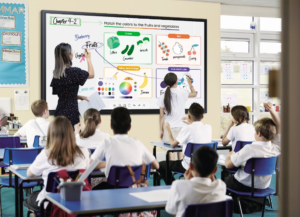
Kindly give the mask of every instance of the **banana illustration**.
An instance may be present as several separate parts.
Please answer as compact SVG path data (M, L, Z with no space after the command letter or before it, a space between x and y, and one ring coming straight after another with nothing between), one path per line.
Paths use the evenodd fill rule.
M113 77L113 79L114 77L116 81L117 80L117 76L118 72L114 74Z
M144 80L143 84L138 87L141 88L141 89L145 87L146 87L147 83L148 83L148 79L146 73L144 73Z

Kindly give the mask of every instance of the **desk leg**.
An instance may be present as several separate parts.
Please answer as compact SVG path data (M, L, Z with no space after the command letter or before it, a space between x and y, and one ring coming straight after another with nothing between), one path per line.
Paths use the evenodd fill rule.
M18 176L16 175L14 176L15 184L14 182L15 186L15 216L19 216L19 206L18 201L19 203L18 196Z
M23 188L23 179L20 183L19 192L20 190L19 195L19 207L20 217L23 217L23 193L24 195Z
M166 168L166 175L165 173L166 177L166 182L168 182L164 184L169 185L170 185L168 174L169 170L169 151L167 151L166 154L166 165L167 163Z
M153 154L156 159L156 146L154 146L153 149Z

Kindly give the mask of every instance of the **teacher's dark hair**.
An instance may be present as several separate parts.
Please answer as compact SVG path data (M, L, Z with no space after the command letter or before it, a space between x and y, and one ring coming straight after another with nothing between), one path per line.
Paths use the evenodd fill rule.
M71 67L72 65L71 55L71 51L72 49L70 44L66 43L60 43L60 44L56 46L54 53L55 53L55 68L53 72L53 77L59 79L63 77L65 77L65 69Z
M126 133L130 130L131 124L131 120L130 113L128 109L123 107L118 107L114 109L111 114L111 126L115 134L128 134Z
M174 73L168 73L164 78L164 82L167 86L164 97L164 105L168 115L171 114L171 101L172 99L171 92L170 88L175 84L177 83L178 79L177 80L177 75Z

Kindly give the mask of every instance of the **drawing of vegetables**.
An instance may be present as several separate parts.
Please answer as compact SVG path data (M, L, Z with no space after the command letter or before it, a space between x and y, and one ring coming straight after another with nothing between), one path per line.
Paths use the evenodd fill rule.
M128 54L129 57L133 52L134 50L134 45L131 45L131 46L127 54Z
M148 37L144 37L143 40L145 43L145 45L147 45L147 41L150 42L149 38Z
M162 42L158 41L159 43L158 47L160 47L163 53L167 55L165 56L169 56L169 54L170 50L168 49L167 48L167 44L166 46L164 42L160 43Z
M140 39L137 43L138 46L139 44L141 48L143 44L143 43L142 39L141 41Z
M113 37L109 37L107 40L107 44L110 49L114 49L119 47L120 46L120 42L118 38L119 37L111 36Z
M121 53L124 54L128 51L129 47L127 44L126 47Z

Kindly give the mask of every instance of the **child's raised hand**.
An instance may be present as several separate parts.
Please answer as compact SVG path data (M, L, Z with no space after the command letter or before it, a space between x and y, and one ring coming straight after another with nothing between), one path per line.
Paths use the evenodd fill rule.
M183 117L182 120L183 122L189 125L191 124L191 123L188 118L189 117Z
M267 111L272 111L273 109L273 104L271 102L267 102L263 104L265 109L269 110Z
M189 179L193 178L190 168L189 169L185 171L184 176L185 180L191 180Z

